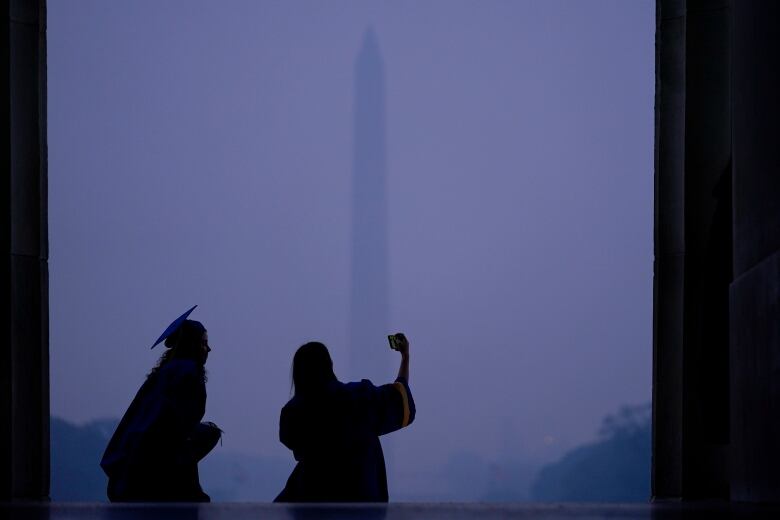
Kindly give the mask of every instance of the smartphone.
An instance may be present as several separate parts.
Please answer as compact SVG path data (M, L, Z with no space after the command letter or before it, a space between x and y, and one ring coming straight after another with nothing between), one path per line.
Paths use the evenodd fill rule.
M396 350L398 350L397 340L395 335L394 334L392 335L388 335L388 341L391 349Z

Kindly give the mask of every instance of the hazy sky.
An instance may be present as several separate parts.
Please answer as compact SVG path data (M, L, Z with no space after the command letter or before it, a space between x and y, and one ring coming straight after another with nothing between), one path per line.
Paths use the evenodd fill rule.
M289 396L291 355L301 343L315 338L329 345L337 373L346 376L349 321L353 67L366 30L373 26L384 61L386 82L390 329L406 331L412 343L411 386L419 409L416 423L396 436L393 466L400 476L440 464L455 452L545 460L594 437L602 417L622 405L649 402L651 385L654 8L653 0L319 1L127 2L48 0L49 185L52 413L74 421L120 416L162 350L148 348L170 321L192 305L210 333L208 417L226 430L223 449L293 458L277 440L278 412ZM379 335L375 354L394 370L398 360Z

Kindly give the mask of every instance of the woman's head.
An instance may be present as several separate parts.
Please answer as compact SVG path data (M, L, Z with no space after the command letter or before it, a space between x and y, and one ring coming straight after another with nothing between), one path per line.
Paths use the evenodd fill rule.
M208 343L208 334L206 329L200 322L193 320L185 320L178 329L165 339L165 346L171 350L167 353L170 357L177 358L191 359L201 364L205 365L208 355L211 350Z
M211 349L208 342L208 334L205 328L200 322L192 320L185 320L176 331L175 331L166 338L164 343L167 349L159 359L157 364L148 375L149 378L158 373L158 370L173 359L188 359L196 362L199 366L204 384L207 378L206 377L205 364Z
M330 382L337 379L333 371L333 366L332 361L326 346L319 342L310 342L300 346L294 355L292 373L292 377L296 395L304 395L314 390L321 388Z

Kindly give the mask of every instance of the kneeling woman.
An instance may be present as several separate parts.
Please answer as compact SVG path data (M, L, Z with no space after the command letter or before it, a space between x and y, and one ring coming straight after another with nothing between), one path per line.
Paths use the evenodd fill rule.
M275 502L388 502L388 494L385 463L379 437L409 425L415 418L415 405L408 385L409 357L409 343L402 334L397 334L394 342L402 357L397 380L393 383L377 387L367 380L346 384L338 381L333 371L332 361L325 345L315 342L305 344L297 350L293 362L294 397L282 408L280 420L280 441L292 451L298 463Z
M108 476L108 498L113 502L158 502L163 501L192 502L206 502L211 499L200 487L197 463L212 450L220 438L221 430L212 423L201 423L206 405L206 376L204 367L210 351L206 329L200 322L186 319L192 308L166 330L155 345L164 340L167 350L147 378L120 422L105 451L100 465Z

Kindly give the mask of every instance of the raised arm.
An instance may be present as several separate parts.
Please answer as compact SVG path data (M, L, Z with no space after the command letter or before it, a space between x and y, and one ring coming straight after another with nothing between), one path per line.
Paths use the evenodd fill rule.
M368 401L371 415L374 419L375 431L379 436L405 427L412 423L416 415L416 407L408 384L409 372L409 340L401 333L395 335L395 348L401 355L401 361L396 382L375 387L367 379L361 382L361 387L370 397Z
M397 377L402 378L408 382L409 380L409 344L408 340L403 333L398 333L396 336L396 343L398 347L397 349L401 355L401 360Z

